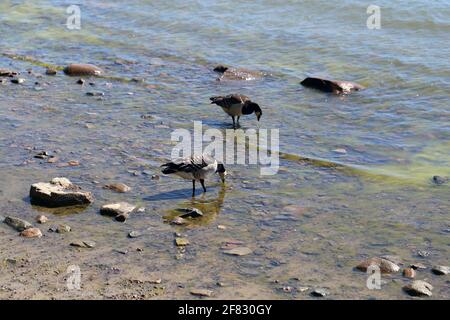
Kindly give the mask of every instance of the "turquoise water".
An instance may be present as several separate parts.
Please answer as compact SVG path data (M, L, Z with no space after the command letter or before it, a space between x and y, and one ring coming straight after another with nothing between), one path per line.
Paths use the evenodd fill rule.
M128 229L150 225L154 229L137 242L148 249L139 257L140 268L166 273L173 279L196 281L206 287L216 282L218 273L236 285L231 289L222 289L219 297L230 298L236 289L242 297L304 298L281 293L271 280L279 278L287 284L289 277L301 275L304 286L328 286L337 297L350 298L405 298L398 284L391 284L386 292L373 293L364 288L364 276L350 270L363 257L388 253L401 255L408 262L416 262L418 248L432 251L428 264L448 264L448 242L449 196L448 185L434 186L430 180L433 175L450 176L450 68L450 1L377 1L381 9L381 30L368 30L366 9L372 1L257 1L128 1L81 1L81 31L65 28L67 1L2 1L0 5L0 67L19 70L28 81L23 85L0 85L0 174L0 209L30 219L43 208L30 207L27 197L29 184L63 175L95 193L96 204L77 216L49 213L53 220L80 228L86 237L95 237L102 247L129 246ZM263 108L262 128L280 128L281 172L274 177L261 177L256 167L231 166L226 191L213 181L207 198L190 200L190 183L166 177L154 182L140 172L148 170L159 174L159 165L171 155L170 133L177 128L193 129L193 120L202 120L206 128L230 128L230 119L209 104L209 96L235 92L247 94ZM174 228L162 222L178 206L198 205L208 216L191 228L180 230L199 242L189 248L185 260L174 262L170 235ZM345 97L331 96L301 87L299 83L309 74L359 82L368 89ZM56 77L38 76L45 72L44 64L64 66L72 62L92 63L106 70L106 78L93 79L95 87L77 85L74 79L59 73ZM96 214L101 203L120 199L147 207L147 213L135 217L125 225L116 225ZM239 82L218 82L212 69L217 63L270 73L262 80ZM218 252L222 239L243 240L258 253L255 257L229 260ZM56 151L62 162L79 159L80 167L65 167L39 162L24 163L40 150ZM51 246L65 252L67 243L55 242L49 236L26 246L33 256ZM100 185L122 180L133 188L131 193L121 196L102 189ZM124 261L104 251L101 260L135 270L137 262L132 256ZM305 206L310 214L283 218L288 205ZM449 298L444 281L436 278L437 298ZM98 252L72 255L90 265ZM253 116L241 119L244 130L258 125ZM106 92L101 101L84 94L95 89ZM169 289L166 298L183 297L190 294ZM47 252L47 256L64 266L67 258ZM228 232L218 234L217 224L228 224ZM181 263L190 265L186 274L176 270ZM212 266L206 275L200 272L203 262ZM250 272L251 264L260 266L256 275ZM332 151L339 148L347 149L345 155ZM9 245L2 255L12 255ZM11 237L6 228L0 236ZM144 82L128 82L135 77ZM24 245L20 240L14 240L18 247ZM149 113L152 119L140 118ZM154 255L160 259L155 267ZM273 260L283 262L275 267Z

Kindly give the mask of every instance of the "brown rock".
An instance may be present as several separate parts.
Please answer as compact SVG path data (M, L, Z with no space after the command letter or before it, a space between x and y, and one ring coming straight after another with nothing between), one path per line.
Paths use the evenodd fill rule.
M188 239L180 237L177 237L175 240L175 244L178 246L184 246L189 245L189 243Z
M198 296L203 296L208 297L212 296L213 292L213 291L205 289L193 289L189 292L193 295Z
M246 247L238 247L227 250L225 250L222 252L229 255L242 256L247 255L252 253L252 251L250 248Z
M53 68L47 68L46 71L46 75L55 75L57 74L57 70Z
M366 272L369 266L374 265L378 266L379 267L381 272L384 273L392 273L400 271L400 267L394 263L388 260L382 258L374 257L361 262L358 266L357 264L356 269L357 269L361 271Z
M32 227L24 230L20 233L20 236L28 238L41 237L42 237L42 233L40 229Z
M405 268L403 271L403 276L409 278L415 278L416 274L416 272L413 268L409 267L411 268Z
M98 76L103 74L103 70L93 65L89 64L71 64L64 69L64 73L70 76Z
M44 215L39 215L36 217L36 221L41 224L43 224L47 222L48 222L48 218Z

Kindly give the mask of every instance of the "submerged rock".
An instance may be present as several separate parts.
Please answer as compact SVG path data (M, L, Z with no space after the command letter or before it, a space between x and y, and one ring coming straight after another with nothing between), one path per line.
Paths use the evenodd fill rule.
M15 217L7 216L4 220L3 222L5 223L16 230L20 232L32 227L32 224L25 220Z
M71 231L71 227L67 225L63 224L62 224L57 227L56 232L61 234L70 232Z
M131 238L136 238L141 236L141 233L137 231L132 231L128 233L128 237Z
M170 224L179 225L184 225L188 223L189 222L185 219L181 217L177 217L170 221Z
M27 238L42 237L42 233L40 229L32 227L27 229L26 229L21 232L20 235L21 236Z
M57 70L53 68L47 68L46 71L46 75L55 75L57 74Z
M439 275L446 275L450 273L450 267L446 266L433 266L431 270L434 274Z
M131 188L125 184L123 183L111 183L113 184L108 184L103 187L106 189L107 189L115 191L121 193L125 193L131 190Z
M244 256L252 253L252 251L250 248L246 247L238 247L227 250L224 250L223 253L230 255L240 256Z
M94 200L92 193L86 191L82 191L80 187L72 184L68 178L54 178L49 183L41 182L33 184L30 189L30 197L33 204L49 207L57 207L77 205L84 205L91 204Z
M432 294L433 286L430 284L424 281L420 280L416 280L412 282L412 283L405 286L403 288L404 291L413 296L432 296Z
M136 208L137 207L126 202L118 202L120 203L107 204L102 206L100 210L100 213L104 215L112 216L118 221L123 222L128 219L129 216Z
M175 242L176 246L184 246L189 245L189 240L185 238L180 237L176 237L178 238L175 238Z
M302 81L301 84L306 87L313 88L321 91L326 92L337 94L348 94L354 91L357 91L365 89L363 86L353 82L332 80L314 77L308 77Z
M15 78L11 80L12 83L17 84L21 84L25 82L25 79L23 78Z
M396 264L388 260L381 258L377 257L373 257L362 262L356 266L356 270L357 269L361 271L366 272L370 265L375 265L379 267L381 272L384 273L392 273L400 271L400 267Z
M448 177L436 176L438 175L432 177L433 184L434 182L437 185L441 185L446 183L450 180L449 179Z
M182 213L184 213L179 217L185 218L190 217L194 218L203 216L203 212L200 210L196 208L181 208L176 210Z
M70 76L98 76L103 74L103 70L94 65L90 64L70 64L64 69L64 73Z

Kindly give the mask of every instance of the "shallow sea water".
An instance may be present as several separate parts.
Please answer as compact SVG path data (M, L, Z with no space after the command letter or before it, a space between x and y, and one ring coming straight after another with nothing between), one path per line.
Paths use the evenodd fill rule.
M15 215L30 221L40 212L49 216L50 224L41 226L43 239L24 240L4 224L0 226L0 298L191 298L191 288L212 288L214 298L309 299L309 291L300 292L299 287L328 287L331 299L409 299L400 288L409 281L399 275L383 276L382 290L367 290L365 274L352 269L364 258L388 254L401 256L405 265L418 261L428 265L449 265L449 185L432 185L432 175L450 176L450 129L449 124L450 73L448 66L450 35L450 3L446 1L425 2L381 1L382 29L373 31L366 28L368 1L342 1L338 4L321 1L265 1L254 3L235 1L134 1L124 6L122 1L81 1L82 30L66 29L66 1L2 1L0 5L0 68L19 70L26 83L0 85L0 215ZM260 176L258 167L234 165L228 168L230 173L225 187L213 178L206 194L191 198L191 183L170 176L151 181L149 174L159 174L159 166L169 158L173 145L169 135L177 128L193 129L193 120L202 120L205 128L230 129L230 119L208 103L209 96L241 91L259 103L265 112L259 125L253 117L242 118L243 128L280 128L281 170L276 176ZM30 205L28 195L30 184L62 175L95 194L96 202L88 208L47 209ZM356 81L368 87L365 91L341 98L300 87L299 82L311 73ZM64 66L72 62L94 63L106 71L106 77L93 79L95 86L75 84L78 78L45 75L45 65ZM263 80L240 82L218 82L212 68L219 63L270 73ZM121 199L146 208L123 224L99 215L100 205ZM177 208L192 206L201 209L206 215L186 226L176 227L165 222ZM448 278L432 275L427 268L416 276L434 285L433 298L449 299ZM82 291L68 291L65 284L67 266L79 264L82 274ZM251 255L240 257L225 256L220 249L225 242L238 242L254 250ZM182 233L191 241L182 257L174 244L174 232ZM133 190L121 195L101 187L110 182L124 182ZM42 149L55 154L60 160L53 165L32 157ZM68 243L85 238L98 243L94 249L74 249ZM74 231L63 235L46 231L48 227L62 223L70 225ZM161 285L137 284L128 280L162 278ZM81 162L79 167L64 167L59 165L73 159ZM126 238L129 231L139 230L144 235L135 239ZM89 91L104 91L102 99L85 95ZM417 256L418 250L430 252L426 258ZM332 151L338 148L346 148L345 156ZM287 286L294 288L291 293L281 290Z

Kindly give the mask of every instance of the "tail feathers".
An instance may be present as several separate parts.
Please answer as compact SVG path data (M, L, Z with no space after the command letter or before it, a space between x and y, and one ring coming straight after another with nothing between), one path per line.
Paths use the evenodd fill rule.
M164 164L160 167L165 167L162 171L163 174L171 174L177 172L176 167L177 166L173 163L167 163L165 164Z

